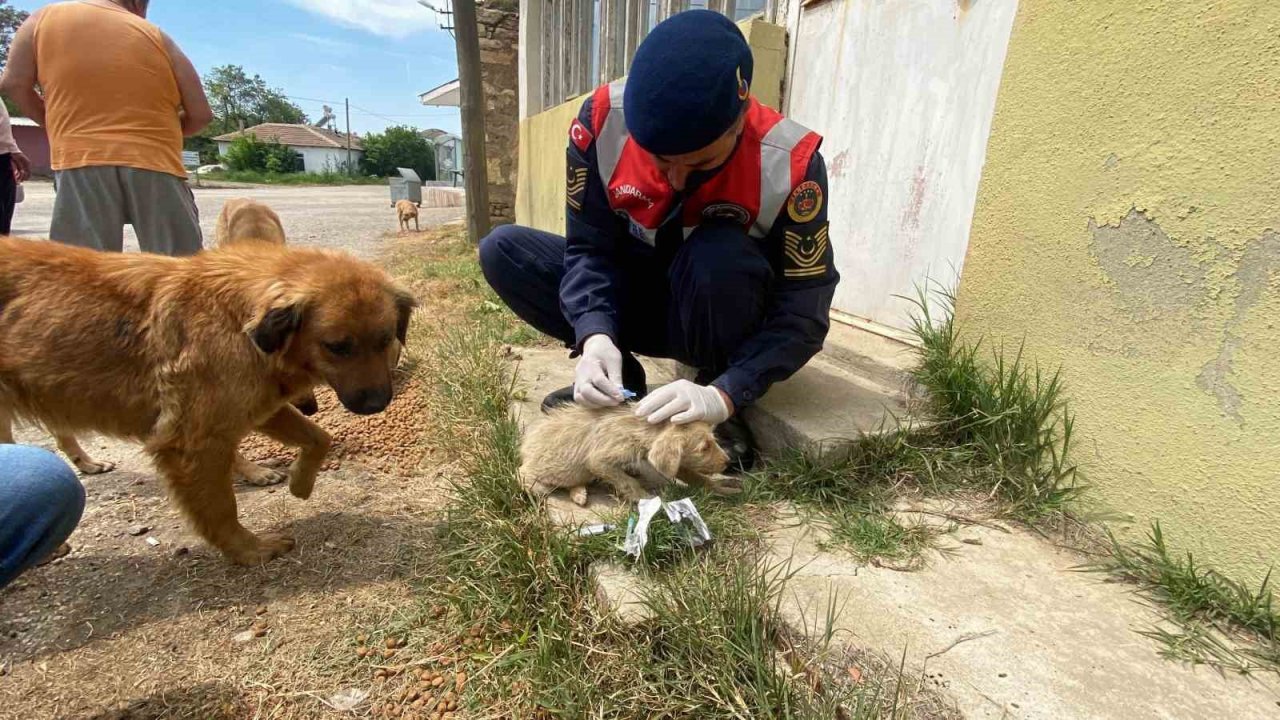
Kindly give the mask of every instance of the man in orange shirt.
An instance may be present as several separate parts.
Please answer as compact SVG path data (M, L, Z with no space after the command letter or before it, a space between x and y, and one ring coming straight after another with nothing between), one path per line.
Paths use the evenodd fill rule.
M15 33L0 90L48 131L57 192L50 236L60 242L103 250L122 251L124 223L133 225L143 251L188 256L203 247L198 213L181 158L183 138L200 132L213 117L196 69L169 36L145 20L149 0L84 0L54 3L32 14Z

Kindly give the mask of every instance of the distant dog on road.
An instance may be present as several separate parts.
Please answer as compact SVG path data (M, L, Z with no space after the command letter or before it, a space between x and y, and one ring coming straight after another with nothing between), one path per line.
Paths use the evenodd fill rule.
M408 200L398 200L395 206L399 221L400 231L408 232L408 222L411 218L414 223L414 227L415 231L420 231L418 223L418 208L414 203Z
M13 418L29 419L60 433L90 431L142 441L175 501L202 537L238 564L259 564L293 548L293 539L281 534L254 535L239 523L231 473L239 442L253 430L301 450L289 471L290 492L307 499L332 441L329 436L288 402L321 383L331 386L346 409L363 415L381 412L392 400L392 356L405 341L415 300L380 269L342 253L258 243L237 243L189 257L104 253L43 241L0 237L0 426L8 427Z

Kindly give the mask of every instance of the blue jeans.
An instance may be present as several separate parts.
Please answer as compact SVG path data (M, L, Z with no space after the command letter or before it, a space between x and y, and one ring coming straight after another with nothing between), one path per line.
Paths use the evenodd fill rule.
M19 445L0 445L0 588L4 586L48 556L68 538L79 522L85 505L85 492L76 472L54 454L39 448Z

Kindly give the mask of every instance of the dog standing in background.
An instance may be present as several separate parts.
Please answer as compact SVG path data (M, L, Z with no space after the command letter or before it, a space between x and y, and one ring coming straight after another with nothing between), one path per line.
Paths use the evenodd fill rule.
M418 208L414 203L408 200L398 200L395 206L399 221L400 230L404 232L408 232L408 222L411 218L414 223L414 227L415 231L420 231L418 223Z

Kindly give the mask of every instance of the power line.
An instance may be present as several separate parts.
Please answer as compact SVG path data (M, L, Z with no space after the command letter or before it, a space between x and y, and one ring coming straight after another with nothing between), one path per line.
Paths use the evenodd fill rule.
M447 111L432 113L410 114L384 114L369 110L351 102L352 110L390 122L395 123L395 118L406 119L434 119L452 117L455 113ZM288 95L284 95L287 99L331 105L341 104L346 101L329 100Z

